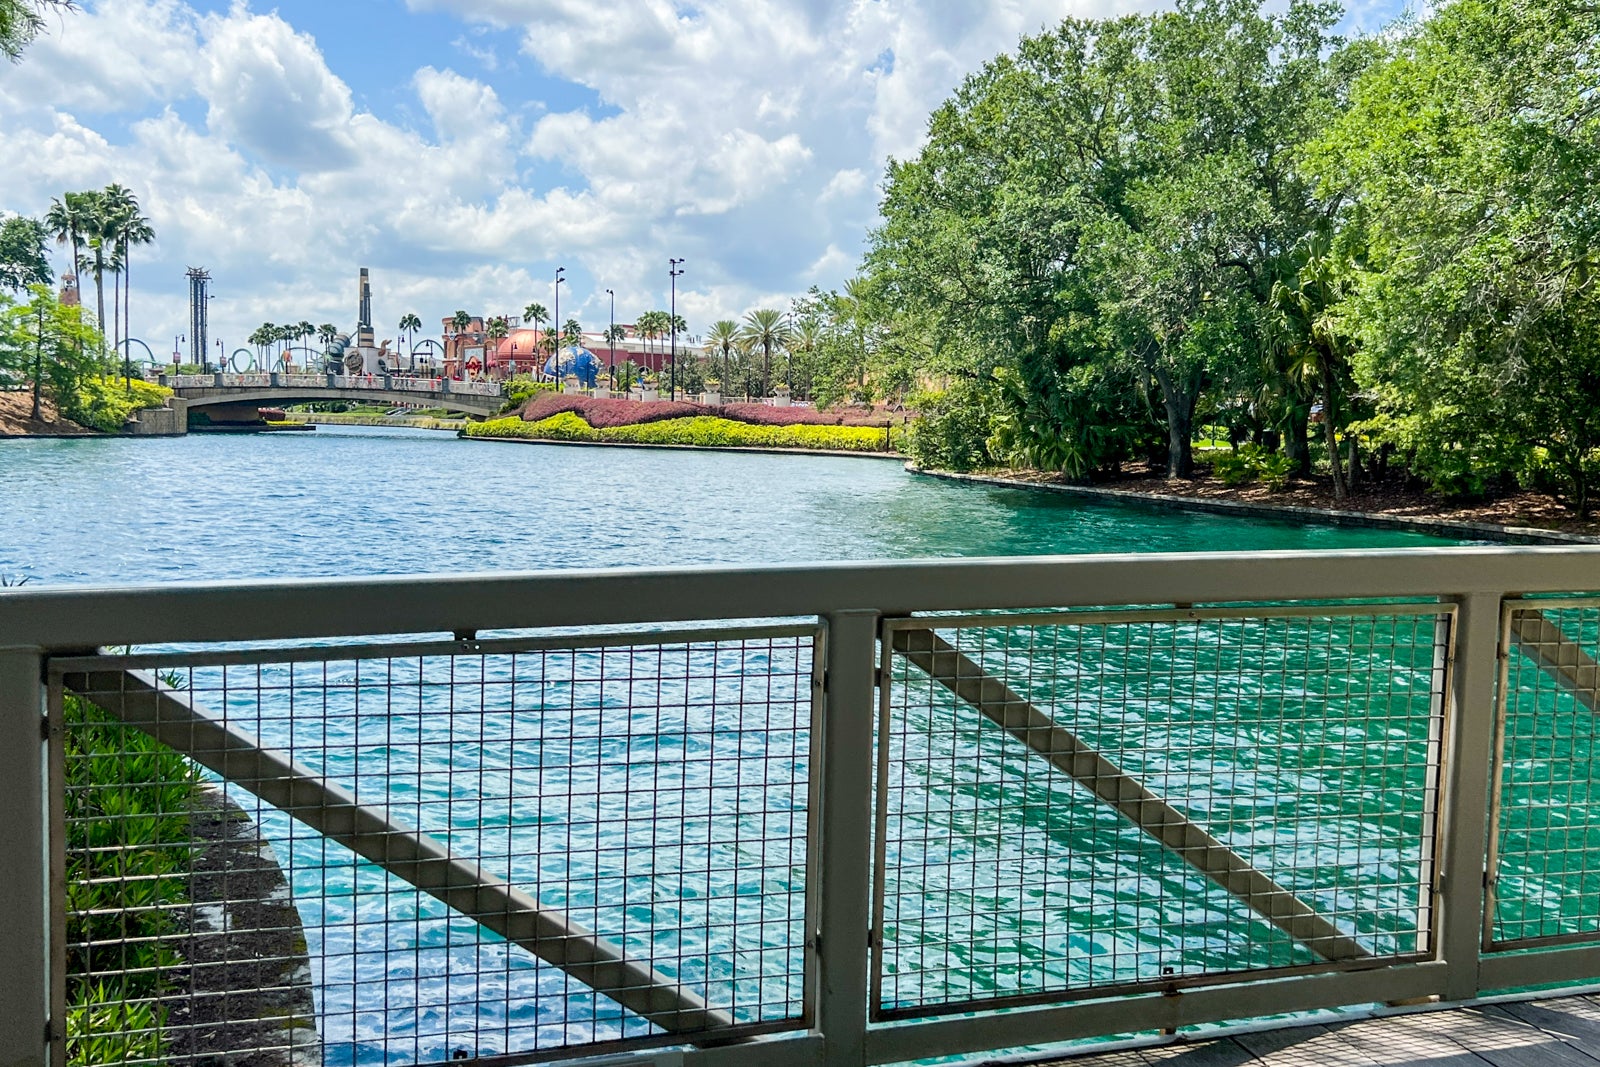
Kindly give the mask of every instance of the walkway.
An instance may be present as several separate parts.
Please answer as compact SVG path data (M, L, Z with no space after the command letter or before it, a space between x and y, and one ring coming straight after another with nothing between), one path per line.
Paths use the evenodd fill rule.
M483 418L497 414L503 402L503 388L497 381L464 382L437 378L418 378L387 375L336 375L260 372L181 375L160 375L157 383L173 389L176 397L186 402L189 408L234 404L291 404L319 400L411 404L444 408Z
M1051 1063L1075 1067L1414 1067L1597 1067L1600 1063L1600 996L1582 995L1549 1000L1493 1004L1447 1011L1426 1011L1358 1021L1252 1033L1195 1044L1180 1044L1078 1057Z

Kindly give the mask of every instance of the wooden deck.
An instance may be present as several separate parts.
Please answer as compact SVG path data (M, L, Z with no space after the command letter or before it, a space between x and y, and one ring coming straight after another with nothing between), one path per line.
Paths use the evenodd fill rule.
M1052 1061L1050 1067L1241 1067L1512 1067L1600 1067L1600 995L1584 995L1537 1001L1507 1003L1246 1034L1202 1043L1178 1044Z

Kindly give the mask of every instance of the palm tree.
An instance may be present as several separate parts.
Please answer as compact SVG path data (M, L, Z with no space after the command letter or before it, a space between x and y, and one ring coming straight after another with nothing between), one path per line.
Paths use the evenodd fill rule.
M816 320L808 318L794 326L788 346L789 358L789 368L788 373L791 386L795 386L794 357L798 352L802 357L802 370L806 371L808 384L814 375L814 358L821 345L823 334L822 328ZM809 387L805 393L809 397Z
M498 343L509 334L509 324L506 316L495 316L489 320L486 326L486 334L487 338L497 353ZM487 377L489 371L490 349L486 347L483 367L484 373Z
M709 355L722 355L723 365L722 381L725 387L731 388L730 370L732 353L738 345L739 333L738 324L732 320L722 319L712 324L706 336L705 347Z
M657 351L650 342L657 341L664 336L668 328L669 316L665 311L651 310L639 315L635 328L638 336L645 340L647 351Z
M131 336L131 248L136 245L148 245L154 240L154 232L147 219L140 214L140 206L132 191L117 183L112 183L100 194L107 221L107 230L113 245L113 267L122 303L122 312L120 316L120 337L125 338ZM129 363L125 354L124 365L126 378Z
M82 237L89 229L92 221L91 202L85 198L94 194L67 192L59 199L53 198L44 220L58 243L70 243L72 270L75 282L81 258Z
M787 346L791 335L791 329L782 313L774 309L756 309L746 315L740 335L741 340L752 348L761 347L763 354L762 396L770 394L770 375L772 349Z
M422 328L422 323L419 317L414 313L408 312L399 320L398 330L406 335L411 364L413 371L415 366L414 345L414 333Z
M316 333L319 339L324 345L324 351L328 348L336 337L338 333L337 327L330 323L324 323L317 328Z
M463 309L458 309L448 321L453 331L453 336L457 339L454 351L463 381L466 377L465 366L465 361L461 356L459 336L471 325L472 316Z

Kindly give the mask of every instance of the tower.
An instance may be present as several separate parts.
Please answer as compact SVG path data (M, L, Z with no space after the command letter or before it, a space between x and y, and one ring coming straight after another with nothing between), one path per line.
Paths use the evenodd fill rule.
M371 313L371 295L368 268L362 267L359 271L358 296L358 323L356 345L361 348L370 348L376 346Z
M207 360L208 290L210 275L206 269L190 267L186 272L190 282L190 313L191 319L189 335L191 348L190 363L203 367Z

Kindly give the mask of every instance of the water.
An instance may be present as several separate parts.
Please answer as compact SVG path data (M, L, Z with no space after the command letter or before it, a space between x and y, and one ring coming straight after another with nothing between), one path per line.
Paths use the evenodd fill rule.
M861 458L733 454L466 442L435 431L323 426L313 432L241 436L207 435L151 440L25 440L0 443L0 575L50 584L541 569L552 567L643 566L1133 551L1327 549L1453 544L1419 533L1277 522L1096 503L1050 492L959 484L912 476L894 462Z
M1450 543L1421 534L1272 522L1087 502L1065 495L919 479L882 460L477 443L422 431L338 427L300 434L0 443L0 574L42 584L1120 551L1327 549ZM187 687L242 727L467 855L498 857L505 875L730 1007L743 1020L783 1019L799 994L809 647L792 643L771 648L685 647L681 671L662 673L652 654L418 659L191 673ZM1361 936L1373 952L1413 951L1431 713L1432 620L1378 616L1362 620L1199 625L1163 631L1117 626L978 630L972 655ZM891 779L883 1002L888 1010L1184 974L1303 964L1309 957L960 703L901 664ZM290 875L315 960L319 1024L330 1063L406 1063L469 1047L485 1053L646 1032L604 1000L268 810L258 817ZM1030 670L1030 649L1048 649L1061 674ZM735 679L755 671L766 679L754 704ZM297 687L311 716L292 713L283 694ZM657 849L657 834L704 843ZM1173 919L1153 941L1153 915Z

